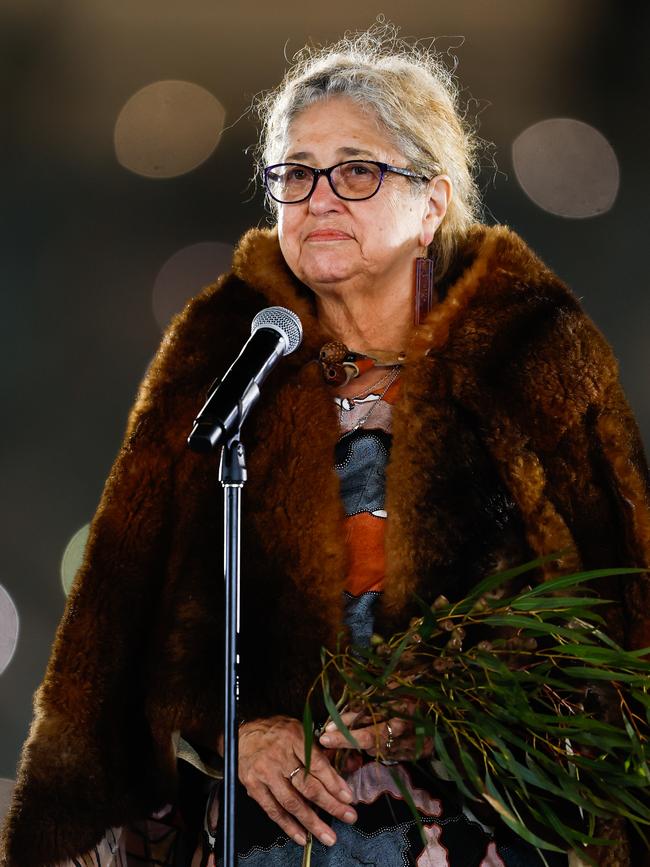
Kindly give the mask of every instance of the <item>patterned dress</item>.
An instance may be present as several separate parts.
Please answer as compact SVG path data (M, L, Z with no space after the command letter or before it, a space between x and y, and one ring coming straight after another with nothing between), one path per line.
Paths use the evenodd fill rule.
M387 765L360 754L343 773L353 793L358 820L351 826L320 811L321 817L336 831L337 843L330 849L314 839L311 867L528 867L541 867L544 863L535 850L505 828L496 835L459 801L454 787L436 774L436 762L424 760ZM373 610L382 592L385 573L384 538L387 516L384 506L385 470L390 455L392 408L399 394L398 378L385 390L356 399L335 397L340 414L341 434L334 457L346 516L346 537L349 554L349 568L345 588L345 618L355 645L367 645L373 632ZM220 782L212 780L180 762L181 786L180 807L170 807L144 822L110 833L95 851L74 864L114 867L154 864L164 867L223 867L219 854L221 835L219 811ZM301 867L304 849L287 837L238 783L237 796L237 860L239 867ZM392 775L397 774L408 790L420 815L416 821ZM566 867L567 856L545 853L547 867Z

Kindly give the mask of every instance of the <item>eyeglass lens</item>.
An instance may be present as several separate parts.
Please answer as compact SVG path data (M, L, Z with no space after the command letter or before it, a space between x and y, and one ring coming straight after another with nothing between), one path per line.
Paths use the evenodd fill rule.
M362 161L342 163L334 167L329 177L335 192L340 196L351 199L360 199L372 196L379 188L382 178L381 169L375 164ZM304 199L311 191L314 180L314 171L308 166L285 164L273 167L267 174L267 183L270 193L280 201L288 203Z

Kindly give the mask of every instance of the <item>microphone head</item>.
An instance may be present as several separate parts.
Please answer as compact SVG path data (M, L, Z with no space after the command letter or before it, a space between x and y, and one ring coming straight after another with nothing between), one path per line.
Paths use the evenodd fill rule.
M251 335L261 328L270 328L279 333L284 338L284 346L283 355L287 355L295 351L301 345L303 329L300 319L292 310L279 306L272 306L259 311L253 319L251 327Z

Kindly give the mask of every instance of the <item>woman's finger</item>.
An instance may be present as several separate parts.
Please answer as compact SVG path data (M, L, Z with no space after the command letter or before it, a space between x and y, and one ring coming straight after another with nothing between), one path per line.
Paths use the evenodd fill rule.
M285 810L281 806L272 794L270 790L264 785L258 784L247 789L248 795L255 800L266 813L270 819L274 822L292 839L299 845L304 846L307 840L305 829Z
M310 766L310 774L319 780L332 797L339 802L343 801L344 805L350 803L354 797L352 791L346 782L336 771L330 762L316 744L312 751ZM294 753L298 762L304 764L305 760L304 743L302 739L294 744ZM304 777L304 771L300 771L295 777Z
M291 779L291 783L309 803L315 804L327 811L330 815L334 816L347 823L351 824L357 821L357 813L350 805L339 800L331 795L320 780L312 774L297 773Z
M336 834L311 808L293 785L285 778L276 778L268 784L270 793L282 812L280 814L284 821L297 821L305 830L309 831L325 845L330 846L336 842ZM269 816L275 821L282 825L274 816Z
M386 721L377 724L359 728L350 729L361 750L377 749L386 744L390 740ZM320 737L320 744L325 747L336 749L350 747L349 742L344 734L337 731L327 731ZM393 718L388 721L391 728L393 741L400 737L406 732L413 730L413 723L407 720Z

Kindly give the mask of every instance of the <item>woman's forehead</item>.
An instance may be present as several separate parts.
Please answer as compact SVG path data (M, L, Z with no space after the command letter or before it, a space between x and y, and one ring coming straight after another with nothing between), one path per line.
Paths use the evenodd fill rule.
M365 110L348 98L337 98L319 101L305 108L293 120L287 129L282 158L288 161L307 162L323 158L326 153L328 159L338 158L342 161L348 159L381 159L394 158L398 152L388 133L373 111Z

